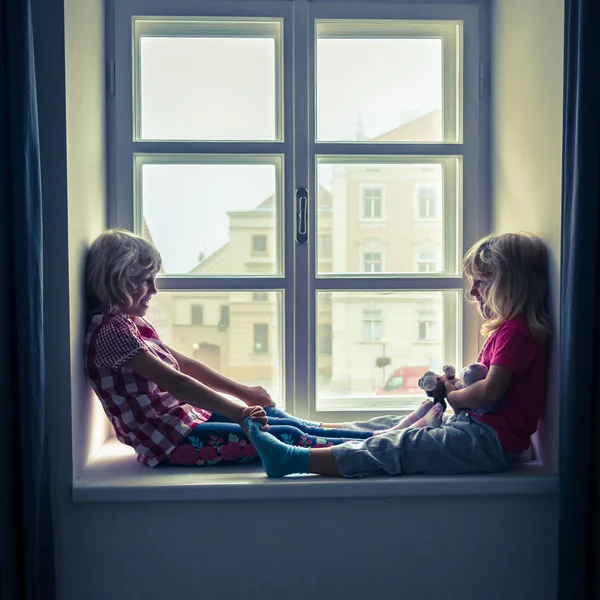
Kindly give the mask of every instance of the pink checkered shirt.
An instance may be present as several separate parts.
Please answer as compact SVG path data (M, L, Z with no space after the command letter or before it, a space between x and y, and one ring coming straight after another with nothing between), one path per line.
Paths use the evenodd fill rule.
M172 395L133 371L128 365L135 356L143 352L151 352L169 365L180 371L179 365L150 324L144 319L106 310L93 316L85 340L85 360L86 372L107 416L114 427L118 440L135 449L138 461L151 467L156 466L168 456L182 439L197 425L207 420L212 413L191 406L176 399Z

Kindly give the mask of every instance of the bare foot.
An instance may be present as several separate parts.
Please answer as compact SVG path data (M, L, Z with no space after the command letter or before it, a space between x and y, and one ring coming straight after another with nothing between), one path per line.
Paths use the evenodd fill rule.
M411 426L415 428L430 427L440 427L442 423L443 415L444 410L441 404L437 403L429 411L425 416Z

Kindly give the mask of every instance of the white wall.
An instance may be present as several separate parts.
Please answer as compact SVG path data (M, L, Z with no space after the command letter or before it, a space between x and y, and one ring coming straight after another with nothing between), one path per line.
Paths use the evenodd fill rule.
M44 220L45 323L51 466L58 600L121 600L164 600L191 595L219 600L230 598L294 599L327 594L330 599L388 597L472 600L555 599L558 498L551 496L408 498L379 500L189 503L72 504L71 493L73 469L77 474L87 455L73 462L72 444L88 448L79 432L72 441L71 422L76 430L90 421L89 398L82 383L80 363L82 306L80 277L84 245L104 226L102 206L104 166L100 146L102 125L100 95L104 73L99 58L103 20L100 0L66 0L66 19L63 15L63 0L33 0L34 7L42 152ZM541 9L530 29L536 29L543 13ZM65 76L65 41L68 54Z
M71 333L71 375L74 397L79 400L72 403L74 466L74 475L78 476L108 436L109 424L85 377L83 364L82 343L85 329L83 284L86 249L94 238L106 228L105 205L106 192L105 153L105 77L104 34L97 24L104 22L103 0L65 0L66 112L69 240L70 315Z
M493 0L492 69L492 194L493 200L492 227L495 232L516 231L527 228L540 236L551 249L551 296L554 321L558 333L561 202L563 53L564 0ZM540 428L540 447L543 459L558 469L558 409L556 356L554 352L551 359L551 374L547 411ZM558 348L558 340L554 339L554 348Z

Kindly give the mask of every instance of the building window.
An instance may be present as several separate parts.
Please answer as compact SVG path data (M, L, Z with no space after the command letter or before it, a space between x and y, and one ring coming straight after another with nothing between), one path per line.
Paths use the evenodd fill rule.
M363 312L363 340L369 341L374 340L382 340L382 312L379 310L367 310Z
M264 354L268 353L268 332L269 328L268 324L254 324L254 344L253 346L255 354Z
M416 218L420 220L432 220L440 218L439 195L437 187L421 185L416 187Z
M319 324L318 333L318 353L321 355L332 355L332 325L326 323L324 324Z
M252 298L253 302L264 302L268 301L268 292L253 292Z
M230 322L230 307L225 305L220 307L220 319L217 327L218 331L225 332L229 326Z
M332 253L332 239L331 235L319 235L318 240L318 253L320 258L327 258L331 257Z
M416 270L423 273L430 272L436 272L440 271L439 262L439 257L438 253L434 252L418 252L416 259Z
M193 325L200 326L204 324L204 320L203 305L191 305L191 324Z
M362 219L367 220L379 220L383 218L383 187L364 187L362 190Z
M432 312L419 312L418 319L418 341L438 341L439 339L438 314Z
M375 273L382 272L382 252L365 252L363 255L363 271L369 273Z
M260 235L252 235L252 254L255 255L267 254L267 235Z

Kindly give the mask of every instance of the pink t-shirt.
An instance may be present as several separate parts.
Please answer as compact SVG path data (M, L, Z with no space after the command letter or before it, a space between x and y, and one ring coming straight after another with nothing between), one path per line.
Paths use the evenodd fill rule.
M489 336L481 351L478 361L489 367L493 365L499 365L508 369L514 374L505 396L495 405L489 409L467 411L476 419L491 426L496 432L505 450L511 454L517 454L529 448L531 435L535 432L545 404L547 388L547 347L536 341L524 318L517 317L506 322Z

